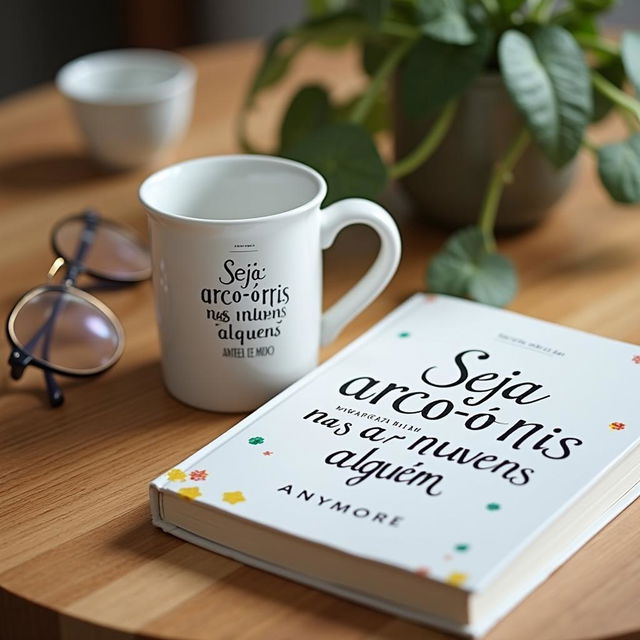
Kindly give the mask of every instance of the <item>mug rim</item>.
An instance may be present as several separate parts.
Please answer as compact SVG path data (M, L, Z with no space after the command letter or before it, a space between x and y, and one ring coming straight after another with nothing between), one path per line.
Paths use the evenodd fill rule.
M321 174L311 167L303 163L285 158L263 154L227 154L223 155L204 156L193 158L164 167L150 175L141 184L138 191L139 200L151 215L155 215L162 219L178 223L197 224L207 226L219 226L257 224L265 224L271 221L289 218L297 215L315 207L319 208L327 193L327 183ZM239 162L255 161L295 168L304 172L316 182L317 188L316 194L304 203L293 208L262 216L230 219L202 218L177 214L151 205L145 194L152 188L154 183L163 180L168 173L180 167L184 167L196 164Z
M194 65L187 59L179 54L164 50L148 48L121 48L95 52L73 59L60 68L55 77L55 83L58 90L69 99L82 103L97 105L138 105L163 101L181 92L190 90L195 84L197 73ZM88 76L100 70L100 65L113 68L123 68L136 61L142 64L158 65L172 72L170 76L150 86L138 87L132 91L119 92L114 90L108 94L97 96L87 92L78 80L83 74Z

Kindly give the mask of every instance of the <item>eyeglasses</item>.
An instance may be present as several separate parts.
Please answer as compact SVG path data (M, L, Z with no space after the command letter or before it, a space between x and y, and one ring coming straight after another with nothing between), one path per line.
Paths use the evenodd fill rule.
M151 269L149 252L142 240L129 228L103 218L93 210L63 220L54 227L51 238L52 247L57 256L48 274L50 281L61 267L66 267L62 284L44 284L28 291L17 302L9 314L6 327L7 336L12 347L9 361L12 379L21 379L26 367L32 365L43 370L49 399L51 406L57 407L64 403L64 396L53 374L60 374L76 377L94 376L107 370L120 358L124 345L124 333L120 322L110 309L87 291L114 288L139 282L150 277ZM78 289L76 282L82 273L94 278L89 286Z

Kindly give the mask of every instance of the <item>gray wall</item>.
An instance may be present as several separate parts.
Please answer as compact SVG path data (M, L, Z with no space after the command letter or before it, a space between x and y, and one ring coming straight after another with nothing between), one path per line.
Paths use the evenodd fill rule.
M128 45L124 15L127 0L0 0L0 98L53 78L57 69L69 60L89 52ZM296 23L304 16L306 0L173 0L193 9L190 43L213 42L238 38L264 37L282 26ZM640 0L619 0L619 5L606 19L607 24L617 27L640 27Z

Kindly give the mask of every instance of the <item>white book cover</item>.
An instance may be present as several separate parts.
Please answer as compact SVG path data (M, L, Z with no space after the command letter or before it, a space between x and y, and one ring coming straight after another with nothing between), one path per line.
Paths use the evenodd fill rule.
M152 486L302 538L472 591L482 591L536 536L639 443L638 392L640 385L640 348L505 311L446 296L417 294L336 356L266 404L220 438L158 478Z

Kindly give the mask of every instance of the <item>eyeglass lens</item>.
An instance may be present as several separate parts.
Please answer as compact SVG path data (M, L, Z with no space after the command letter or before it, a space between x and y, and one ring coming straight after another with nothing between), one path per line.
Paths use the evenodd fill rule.
M112 280L130 282L144 280L150 276L151 269L149 253L138 237L123 226L101 219L96 229L92 245L83 261L85 269L95 276ZM86 226L86 219L80 216L71 218L61 223L56 229L53 236L54 249L67 261L72 261Z
M44 289L24 302L18 310L14 318L13 328L18 347L41 362L79 374L105 369L110 366L118 355L120 335L113 323L98 307L81 297L63 290Z

